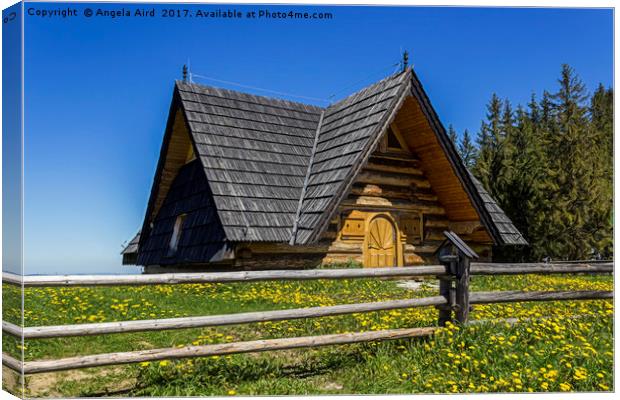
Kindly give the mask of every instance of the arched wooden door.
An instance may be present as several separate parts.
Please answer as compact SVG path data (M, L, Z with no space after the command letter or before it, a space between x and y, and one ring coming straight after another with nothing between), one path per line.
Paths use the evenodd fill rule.
M396 256L396 249L397 251L394 225L389 219L380 216L373 219L369 226L366 241L366 267L392 267L397 265Z

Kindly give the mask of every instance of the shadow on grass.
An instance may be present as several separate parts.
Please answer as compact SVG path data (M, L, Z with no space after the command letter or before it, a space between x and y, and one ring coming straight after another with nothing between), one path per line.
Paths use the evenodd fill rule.
M164 396L194 393L196 395L212 395L225 394L224 387L237 387L262 381L267 387L284 382L301 381L332 374L336 371L364 363L365 359L374 355L375 347L362 344L345 348L302 351L284 351L258 355L237 355L228 357L195 359L191 361L179 361L162 368L156 364L141 370L137 378L138 386L125 394L129 396ZM270 391L262 394L272 394Z

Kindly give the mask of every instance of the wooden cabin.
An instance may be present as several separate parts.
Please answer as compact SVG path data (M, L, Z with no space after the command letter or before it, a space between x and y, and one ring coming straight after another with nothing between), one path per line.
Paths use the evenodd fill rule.
M161 152L141 232L124 251L124 258L153 272L176 269L262 269L311 268L327 263L355 261L367 267L402 266L434 262L434 254L448 228L458 234L485 259L491 259L493 246L528 244L502 210L464 166L413 70L407 68L325 108L184 82L176 82Z

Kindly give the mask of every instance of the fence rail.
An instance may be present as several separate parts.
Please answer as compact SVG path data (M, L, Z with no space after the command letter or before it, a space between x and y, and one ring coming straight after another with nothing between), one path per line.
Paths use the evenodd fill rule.
M153 275L131 275L113 276L107 275L21 276L8 273L3 273L3 282L27 287L64 286L154 285L163 284L254 282L258 281L413 277L437 277L440 281L439 296L388 301L293 309L177 318L51 326L21 327L6 321L2 321L2 330L6 333L26 339L38 339L193 328L267 322L419 307L434 306L439 310L439 325L443 325L448 321L467 322L471 304L482 304L516 302L605 299L613 298L613 292L592 290L572 291L513 291L469 292L470 275L558 274L569 273L613 273L613 262L520 263L471 263L473 252L452 233L445 233L449 240L440 248L439 259L442 265L391 268L303 270L284 270L205 273L176 273ZM424 328L398 329L252 341L221 344L89 355L53 360L22 362L3 352L3 365L27 374L158 360L289 349L416 337L431 335L438 327Z
M427 265L389 268L339 269L297 270L242 271L230 272L172 273L145 275L140 274L130 275L40 275L24 276L3 271L2 278L3 283L27 287L88 286L121 286L206 283L226 283L286 280L352 279L373 278L444 276L450 276L445 265ZM579 273L613 273L613 262L595 263L568 263L471 263L470 275L550 274Z
M169 330L244 324L332 316L357 313L421 307L448 305L447 300L442 296L364 303L256 312L240 313L221 315L204 316L98 323L48 326L22 327L3 320L2 327L3 331L14 336L26 339L37 339L136 332ZM512 291L496 292L473 292L470 296L470 304L486 304L491 303L572 300L601 299L613 298L612 292L602 291Z
M24 374L30 374L93 367L170 359L192 358L253 352L258 352L293 349L343 344L349 344L373 341L389 340L427 336L433 333L439 327L423 327L421 328L411 328L337 334L251 341L197 346L188 346L181 348L167 348L71 357L57 360L33 361L23 363L13 357L3 354L3 363L10 368L19 370L23 368Z

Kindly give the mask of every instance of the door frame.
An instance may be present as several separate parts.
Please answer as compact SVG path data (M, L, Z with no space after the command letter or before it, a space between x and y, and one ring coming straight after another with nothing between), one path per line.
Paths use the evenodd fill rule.
M372 222L375 218L382 217L388 220L393 226L395 238L394 237L395 247L395 266L400 267L404 266L403 246L400 229L395 218L390 214L386 212L372 212L367 214L365 222L364 238L363 243L363 264L365 268L370 264L369 259L370 256L368 246L370 226Z

